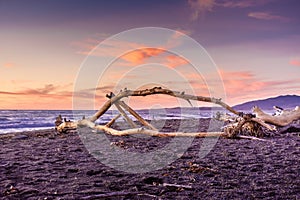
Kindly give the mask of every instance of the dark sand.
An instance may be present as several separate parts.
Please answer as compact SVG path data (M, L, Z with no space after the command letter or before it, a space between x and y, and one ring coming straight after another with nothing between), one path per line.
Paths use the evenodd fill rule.
M1 150L0 155L0 199L7 199L300 199L300 140L299 133L290 133L266 138L267 142L250 140L224 139L220 138L210 153L205 158L198 158L199 150L203 142L203 138L196 138L182 157L161 169L145 173L129 174L106 166L92 156L85 147L77 133L62 134L58 135L53 129L44 131L26 132L15 134L0 135ZM149 152L161 148L173 140L169 138L114 137L108 136L112 144L128 151ZM178 121L174 120L166 123L164 130L178 129ZM207 130L208 120L201 120L200 130ZM179 186L165 185L167 184L178 184Z

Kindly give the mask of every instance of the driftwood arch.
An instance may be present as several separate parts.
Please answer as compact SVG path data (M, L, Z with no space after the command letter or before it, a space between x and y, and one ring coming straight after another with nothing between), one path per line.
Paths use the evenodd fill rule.
M58 116L55 123L55 127L58 132L64 132L82 127L88 127L96 130L103 131L108 134L120 136L138 134L143 134L160 137L212 137L243 138L257 139L259 138L243 135L243 133L248 132L255 136L263 136L261 129L272 131L278 130L278 127L285 127L300 119L300 109L298 105L294 110L281 110L279 115L274 116L267 114L257 107L253 107L253 114L245 114L237 111L220 99L212 97L197 96L158 87L153 87L153 88L141 90L127 90L126 88L115 95L114 93L106 94L108 99L100 109L92 116L75 122L67 121L63 121L61 116ZM143 118L123 101L122 98L132 96L145 96L154 95L157 94L162 94L171 96L189 101L192 100L197 101L208 102L219 105L235 115L233 117L226 115L218 118L229 123L218 132L198 132L194 133L172 132L160 132ZM105 125L98 125L94 122L101 117L112 105L116 106L120 113ZM132 128L120 131L111 128L111 125L122 115ZM140 128L127 116L125 110L135 117L144 127Z

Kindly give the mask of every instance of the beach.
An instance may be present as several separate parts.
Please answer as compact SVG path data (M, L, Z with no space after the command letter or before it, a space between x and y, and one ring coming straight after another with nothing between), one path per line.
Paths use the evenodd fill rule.
M210 152L204 157L199 157L199 150L204 143L210 140L206 138L195 138L191 143L183 155L176 159L171 163L156 170L140 173L130 173L118 170L109 166L92 156L83 143L82 139L76 131L62 134L57 133L52 129L25 132L4 134L0 137L1 150L0 155L0 199L7 199L300 199L300 140L299 133L292 133L280 134L264 138L266 141L239 139L231 139L219 138ZM171 142L171 138L120 136L107 136L112 146L116 146L124 151L146 153L163 147ZM164 131L174 131L183 120L166 120ZM199 124L202 131L208 129L209 119L200 119ZM115 128L119 128L124 126L116 123ZM182 123L191 123L188 119ZM95 135L100 133L90 133Z

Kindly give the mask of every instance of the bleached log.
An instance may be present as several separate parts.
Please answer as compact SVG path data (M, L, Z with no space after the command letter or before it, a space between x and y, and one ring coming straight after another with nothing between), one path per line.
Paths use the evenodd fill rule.
M78 122L75 122L67 121L60 124L61 125L56 126L56 130L59 132L65 132L69 130L76 130L78 126Z
M300 124L296 124L292 123L293 124L289 124L289 125L284 127L280 129L280 133L296 132L300 132Z
M272 127L272 126L264 122L262 119L258 118L252 118L251 121L253 121L261 125L262 126L263 126L268 129L272 131L276 131L276 127Z
M94 130L103 131L108 134L116 136L121 136L132 135L141 134L158 137L226 137L227 135L222 132L197 132L193 133L175 132L161 132L153 130L151 130L143 128L139 128L123 130L117 130L101 125L97 125L92 122L88 120L83 120L79 121L78 126L85 126L94 129Z
M186 189L192 189L193 187L189 185L181 185L177 184L163 183L162 186L169 187L181 188Z
M267 123L278 126L283 127L288 125L294 121L300 119L300 109L298 105L294 110L283 110L280 115L274 116L268 114L262 111L259 107L255 106L253 109L253 112L256 116L256 118L260 119L266 123Z
M157 130L157 129L145 120L136 112L123 101L119 101L119 105L121 106L131 114L142 124L147 127L148 127L153 130Z
M133 90L124 90L119 93L115 96L114 97L112 92L110 95L107 95L110 99L106 102L104 104L90 119L90 121L94 122L101 116L116 102L125 97L134 96L145 96L159 94L169 95L175 97L187 100L193 100L197 101L208 102L220 105L221 106L231 112L237 115L240 113L238 112L228 105L217 98L211 97L196 96L194 95L184 94L183 92L173 91L168 89L164 89L160 87L155 87L151 89L139 90L131 91Z
M233 123L237 121L238 118L234 116L231 116L227 114L224 114L223 116L222 114L218 120L220 120L224 122L229 122Z
M136 128L137 126L129 117L121 107L118 101L114 103L116 104L115 105L120 113L125 119L128 124L133 128Z

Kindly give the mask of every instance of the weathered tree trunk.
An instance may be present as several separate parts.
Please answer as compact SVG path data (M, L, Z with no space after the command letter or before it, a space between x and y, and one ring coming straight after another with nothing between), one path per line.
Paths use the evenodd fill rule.
M271 131L275 131L276 127L270 125L282 127L290 125L294 121L300 119L300 109L298 105L294 110L280 110L280 115L272 116L265 113L258 107L254 107L253 112L256 115L250 114L245 114L238 112L228 105L219 99L215 98L184 94L184 92L173 91L168 89L164 89L160 87L155 87L150 89L132 91L127 89L122 91L116 95L112 93L106 95L109 99L92 117L75 122L65 121L64 123L61 116L57 117L55 124L57 131L61 132L76 129L81 126L88 127L96 130L103 131L108 134L120 136L138 134L143 134L152 136L163 137L223 137L236 138L244 132L255 132L254 136L262 136L258 132L260 131L259 127L263 127ZM232 122L224 127L224 132L217 132L181 133L183 132L164 133L160 132L137 113L124 102L120 100L125 97L134 96L142 96L155 95L157 94L162 94L184 99L188 101L193 100L213 103L221 106L237 116L229 120ZM121 114L131 126L134 129L123 130L121 131L110 128L110 127L120 115L114 118L104 126L102 125L96 125L94 122L106 112L114 103ZM151 129L151 130L143 128L137 128L136 124L128 117L123 108L132 115L143 125ZM241 137L242 138L252 139L254 138L250 136ZM276 109L280 109L277 106ZM227 121L226 117L224 120Z
M253 108L253 112L256 116L256 118L258 118L267 123L278 126L283 127L288 125L294 121L300 119L300 109L298 105L294 110L283 110L281 114L280 115L272 116L263 112L261 109L256 106Z

